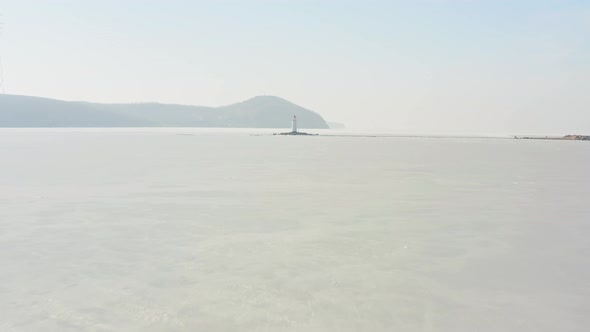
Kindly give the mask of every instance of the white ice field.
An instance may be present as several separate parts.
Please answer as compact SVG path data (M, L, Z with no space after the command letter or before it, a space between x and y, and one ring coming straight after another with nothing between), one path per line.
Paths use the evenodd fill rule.
M465 139L258 136L269 131L170 129L1 129L0 134L0 331L388 331L589 332L590 326L590 142Z

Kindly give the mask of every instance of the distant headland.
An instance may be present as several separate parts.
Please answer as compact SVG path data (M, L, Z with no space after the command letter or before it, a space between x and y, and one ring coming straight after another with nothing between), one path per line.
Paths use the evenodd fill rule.
M304 126L311 129L328 129L328 124L320 114L275 96L258 96L242 102L220 107L211 107L153 103L113 104L67 101L37 97L14 95L0 95L0 127L9 127L13 128L24 127L210 127L233 128L281 128L286 126L290 118L296 115Z

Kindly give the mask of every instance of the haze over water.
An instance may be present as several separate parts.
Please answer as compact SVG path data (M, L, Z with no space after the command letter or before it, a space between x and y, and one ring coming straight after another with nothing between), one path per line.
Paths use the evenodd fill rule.
M471 139L252 136L261 130L143 129L1 129L0 138L0 331L467 331L588 331L590 300L590 204L590 145L586 142Z

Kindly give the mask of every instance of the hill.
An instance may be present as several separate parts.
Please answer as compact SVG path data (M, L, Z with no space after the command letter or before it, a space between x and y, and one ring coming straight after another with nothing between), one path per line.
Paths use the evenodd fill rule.
M211 107L150 103L124 104L108 104L64 101L38 97L11 95L0 95L0 127L217 127L256 128L278 128L289 127L292 116L296 114L301 128L328 128L327 123L319 114L278 97L270 96L260 96L235 104L219 107Z

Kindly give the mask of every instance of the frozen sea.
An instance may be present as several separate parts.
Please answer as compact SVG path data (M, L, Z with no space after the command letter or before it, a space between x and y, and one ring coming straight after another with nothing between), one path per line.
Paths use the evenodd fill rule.
M267 135L269 130L164 129L0 129L0 331L454 331L590 331L590 142L460 138L328 137L291 137Z

